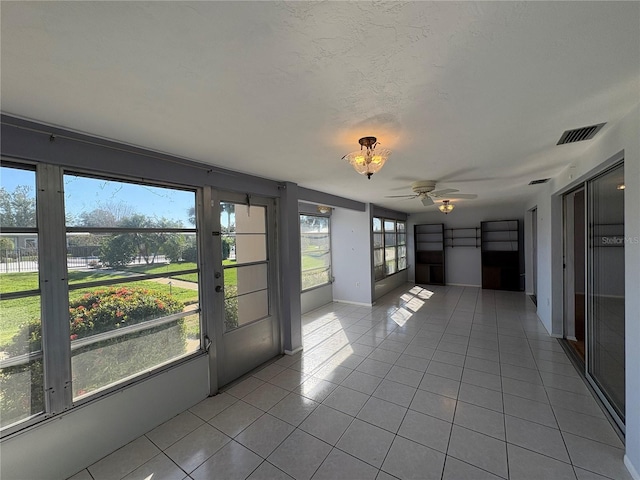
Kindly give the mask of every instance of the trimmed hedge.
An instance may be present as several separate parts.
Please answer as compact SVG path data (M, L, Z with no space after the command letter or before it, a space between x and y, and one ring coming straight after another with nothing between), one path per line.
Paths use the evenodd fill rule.
M238 327L238 307L237 286L233 285L225 285L225 299L224 303L225 309L225 331L229 331L234 329Z
M112 288L104 290L98 290L84 295L78 299L70 302L69 309L71 332L71 340L109 331L181 311L185 306L168 295L164 295L142 288Z
M73 392L74 398L114 383L182 355L186 350L186 328L182 319L133 333L87 345L72 352ZM184 305L171 297L142 288L108 288L88 293L70 302L69 317L72 341L183 311ZM0 374L0 408L3 426L43 410L44 394L42 360L30 364L4 368ZM11 356L42 350L42 332L40 319L34 319L20 329L5 351Z

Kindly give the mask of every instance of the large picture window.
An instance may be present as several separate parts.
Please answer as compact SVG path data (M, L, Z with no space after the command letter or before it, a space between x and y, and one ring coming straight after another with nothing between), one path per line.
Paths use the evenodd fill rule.
M0 350L0 427L6 427L44 412L44 363L41 338L41 294L39 286L38 233L36 217L36 172L4 164L0 170Z
M300 218L301 256L301 269L302 291L328 284L331 282L331 259L330 226L330 218L325 216L312 215L302 214Z
M67 410L78 402L99 392L109 391L201 349L195 191L136 183L72 173L63 174L61 169L44 165L35 167L3 162L0 173L0 425L3 436L47 416ZM47 396L54 385L69 385L69 395ZM62 280L55 288L49 287L52 271ZM65 250L66 257L54 259L48 252Z
M376 281L398 272L407 268L406 251L406 223L402 221L377 217L373 217L372 225L373 247L373 259L374 277Z
M68 174L64 176L68 274L69 282L69 311L73 398L78 399L200 349L197 249L195 222L195 192Z

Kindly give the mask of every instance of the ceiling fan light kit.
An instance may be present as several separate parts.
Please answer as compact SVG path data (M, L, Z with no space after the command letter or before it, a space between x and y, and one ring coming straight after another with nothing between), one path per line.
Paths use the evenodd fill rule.
M375 148L379 145L375 137L364 137L359 140L361 147L359 151L352 152L342 157L349 162L358 174L366 175L369 180L373 174L381 170L391 153L390 149L382 148Z
M443 200L443 203L438 208L442 213L447 214L451 212L455 207L455 205L451 204L449 200Z

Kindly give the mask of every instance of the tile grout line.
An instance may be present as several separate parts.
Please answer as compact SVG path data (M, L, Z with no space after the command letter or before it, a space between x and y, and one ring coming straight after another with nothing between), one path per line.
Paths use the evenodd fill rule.
M416 325L421 325L421 327L415 330L411 330L410 342L406 343L404 341L400 342L404 347L401 352L394 350L389 350L380 346L384 341L388 340L398 342L392 338L388 338L394 333L410 335L404 331L398 331L399 327L393 327L393 325L389 325L389 316L386 321L384 320L380 320L373 324L368 331L376 330L376 332L379 336L381 333L386 334L382 337L376 337L380 341L374 346L369 346L373 349L367 356L362 358L368 358L377 349L379 349L390 352L399 353L398 357L394 361L393 363L387 363L386 361L382 362L391 366L391 367L384 377L379 377L374 375L379 381L378 385L371 394L360 392L368 397L362 406L358 410L352 418L348 426L347 427L338 438L334 445L328 444L331 448L326 456L322 460L312 475L315 475L324 463L333 450L333 449L337 449L345 454L366 464L370 465L378 471L378 475L382 471L382 466L387 459L391 451L391 448L398 437L414 442L413 441L399 434L400 428L405 420L412 404L424 379L428 371L415 370L409 367L402 367L412 371L421 373L420 379L415 387L411 384L407 384L393 380L387 377L391 372L392 369L396 366L400 367L397 363L402 355L406 355L414 357L408 353L404 353L407 349L418 336L418 333L423 330L425 325L429 324L427 315L424 319L416 317L413 318L420 321ZM393 439L391 442L389 449L388 448L379 468L341 449L336 446L343 437L346 432L351 426L364 407L371 398L375 398L384 401L390 401L385 399L374 396L374 394L379 385L385 381L392 382L415 389L407 407L403 405L392 402L391 403L405 409L403 416L395 432L371 423L365 420L359 419L362 422L373 426L390 433L393 434ZM509 443L507 435L507 414L511 417L520 419L521 417L505 413L505 395L507 395L504 389L504 382L508 379L512 379L512 377L507 377L503 376L503 364L501 354L502 348L500 340L500 325L504 325L504 321L498 321L498 307L496 303L496 293L492 291L489 292L475 291L476 295L475 296L475 304L472 319L470 324L471 328L468 334L463 336L467 336L466 350L465 348L464 361L462 367L463 375L466 368L467 359L472 358L477 358L469 355L469 351L471 336L473 332L473 325L475 325L475 315L477 314L476 310L478 307L478 302L483 301L486 305L487 295L485 294L489 293L494 304L493 315L495 316L496 326L496 335L498 339L498 346L497 350L498 356L498 364L501 387L502 412L500 412L503 417L503 425L505 432L505 437L504 441L506 449L508 445L513 445L524 450L531 452L537 455L542 455L543 457L551 459L566 465L571 465L573 473L577 478L576 467L587 471L591 471L588 469L583 467L579 467L573 464L573 460L569 454L569 462L564 461L546 454L534 451L522 446ZM565 438L565 433L569 434L571 432L564 432L560 427L557 415L549 396L549 389L542 378L538 356L533 355L534 343L531 342L539 342L543 341L539 339L534 335L541 335L534 331L532 326L530 325L530 320L523 314L518 314L517 319L520 327L523 331L525 337L521 337L518 335L508 335L510 334L502 335L511 338L524 338L527 343L528 351L532 356L535 366L535 370L542 381L541 385L545 393L546 403L541 401L533 400L529 398L516 395L516 397L529 401L531 401L545 405L548 405L552 412L555 423L555 427L550 427L547 425L523 418L522 420L556 430L560 433L563 443L565 449L568 454L568 449ZM219 430L209 422L214 418L220 415L222 415L232 406L243 400L243 398L238 398L231 394L227 393L227 394L234 399L234 403L226 406L210 419L206 420L193 412L189 409L186 410L203 422L196 429L206 424L218 431L226 437L230 439L219 449L201 463L204 463L208 461L220 451L220 450L234 441L241 445L249 451L256 454L262 460L255 469L253 469L250 475L258 469L264 462L268 463L280 471L282 470L272 464L266 458L242 444L235 439L261 418L263 418L265 414L269 414L269 410L262 410L262 407L257 409L262 412L257 418L252 421L241 430L233 437L230 436ZM461 316L462 320L451 320L455 315L456 308L465 297L464 292L466 287L461 290L456 290L455 293L457 299L456 304L452 309L446 308L451 313L448 313L448 318L444 327L444 331L434 330L432 332L436 332L440 335L438 341L438 342L433 350L434 354L438 351L438 347L444 340L448 341L444 336L448 333L452 335L458 335L461 330L457 330L456 333L446 332L451 328L460 328L460 324L464 325L468 322ZM320 369L327 366L328 363L346 346L356 343L365 334L362 334L356 338L354 334L354 340L347 339L347 344L344 346L339 348L334 346L327 345L327 351L332 353L315 369L311 373L307 374L303 371L300 371L295 368L290 368L291 366L284 367L283 372L290 370L299 374L306 376L305 380L312 377L315 372ZM459 396L462 385L462 377L458 383L458 387L453 415L451 422L451 426L447 443L446 451L444 454L445 457L440 474L440 478L444 478L444 471L446 467L446 463L449 456L448 453L451 443L451 436L459 403L461 401ZM274 448L270 454L274 452L297 430L309 435L325 443L324 440L320 439L314 435L304 431L299 426L314 412L316 407L297 425L292 425L288 422L273 416L288 425L292 426L293 430ZM159 449L159 453L143 464L143 465L156 458L162 453L165 456L174 464L176 463L165 453L167 449L184 438L184 436L174 442L165 449L160 449L160 447L147 436L148 432L143 435L154 446ZM285 388L286 392L286 396L278 401L274 406L284 400L288 395L295 394L307 398L308 398L295 390L301 385L299 385L293 389ZM570 434L583 439L615 448L616 447L604 442L580 435L576 434ZM337 383L328 380L320 379L320 380L331 384L336 385L332 391L339 386L342 386L347 389L355 391L359 391L341 384L343 382ZM501 304L502 304L501 308L508 312L511 307L510 303L503 298ZM419 357L414 358L419 359L425 364L427 370L433 359L433 358L428 359ZM481 470L488 471L473 464L457 458L455 457L450 457ZM367 373L356 370L357 364L355 368L348 367L349 375L357 371L364 374ZM507 470L509 476L510 474L509 455L507 450L506 460L507 462ZM267 381L263 380L257 377L253 377L267 384L274 385L279 388L284 388ZM325 342L323 341L316 345L316 352L320 349ZM420 445L438 452L439 451L416 441L416 444ZM245 396L250 394L261 387L259 386L244 394ZM328 341L334 337L338 332L333 332L329 338L324 341ZM476 370L470 366L468 370L479 371L477 372L488 373L481 370ZM472 405L482 408L487 408L480 405L475 405L475 403L469 403ZM94 476L89 471L87 466L86 470L91 478ZM313 399L311 399L319 405L323 405L322 401L319 402ZM326 404L325 407L335 410L340 411ZM203 464L200 464L193 469L193 471L197 470ZM387 309L391 306L381 306L380 309ZM436 376L450 380L450 378L439 375ZM584 414L584 412L579 411L575 411L576 414ZM439 322L434 322L433 325L443 325ZM176 464L180 471L185 472L180 466ZM545 343L542 347L543 350L547 351ZM497 438L487 434L487 437L496 439ZM551 364L555 364L554 360L548 360ZM441 362L450 365L455 365L455 363L451 364L447 362ZM408 301L403 301L401 305L410 302ZM301 360L303 357L302 355L296 362ZM526 383L531 383L525 380L520 380ZM476 432L481 435L486 435L481 432ZM431 417L437 419L439 418L426 414ZM361 318L363 319L369 314L366 314ZM324 396L323 401L328 397L329 396ZM516 364L515 364L516 368L521 366ZM590 398L589 394L584 397ZM504 363L511 365L508 361ZM134 471L138 468L142 467L142 465L133 470ZM415 293L412 298L416 298ZM514 378L514 380L519 380L519 378ZM575 392L568 391L568 393L573 393ZM356 321L355 323L350 323L350 325L357 323ZM485 323L481 323L480 325L485 325ZM531 368L529 367L520 367L522 368ZM245 401L249 406L251 404ZM477 431L473 429L469 429L472 431ZM550 350L548 351L553 352L555 350ZM510 345L510 341L506 343ZM466 404L470 402L462 402ZM548 373L553 374L553 371ZM347 376L342 381L346 380ZM565 375L559 374L554 374L556 375ZM492 411L494 409L487 409ZM477 294L480 292L482 295ZM484 312L483 315L488 312ZM391 343L390 346L394 346ZM441 350L445 352L447 350ZM129 472L128 475L133 472ZM538 385L534 383L533 385ZM191 433L190 431L187 435Z
M446 449L445 456L440 477L442 479L444 475L446 463L449 456L449 450L451 443L451 438L453 434L453 430L455 418L455 415L457 410L460 387L462 382L462 374L461 376L460 384L458 387L458 391L456 397L456 401L452 418L451 419L451 427L449 431L449 436L447 440L447 445ZM451 321L451 315L447 323L447 327ZM455 305L452 311L452 316L455 309ZM458 298L458 302L456 302L456 307L460 301ZM466 362L466 354L465 356L465 364ZM463 290L467 287L463 287ZM450 458L455 458L454 456ZM468 345L467 350L468 352Z

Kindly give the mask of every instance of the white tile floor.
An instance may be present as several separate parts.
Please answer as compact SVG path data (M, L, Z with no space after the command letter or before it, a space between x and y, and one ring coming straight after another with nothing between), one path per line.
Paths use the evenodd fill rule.
M535 315L534 306L524 294L457 287L407 287L384 297L372 308L334 303L303 316L304 352L295 356L285 356L153 430L77 474L73 479L302 479L512 479L631 479L623 464L623 445L555 339L549 337Z

